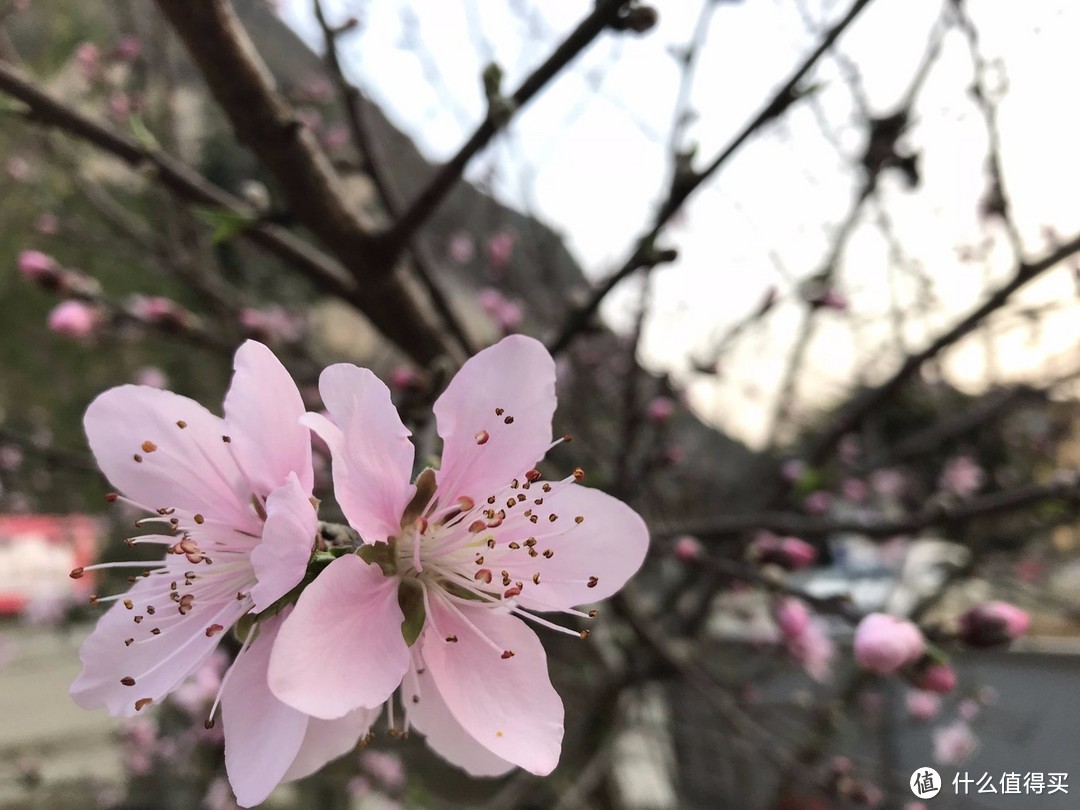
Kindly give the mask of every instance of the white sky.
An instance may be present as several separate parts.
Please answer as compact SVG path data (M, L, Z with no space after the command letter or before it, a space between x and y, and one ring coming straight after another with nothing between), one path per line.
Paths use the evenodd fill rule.
M653 369L670 369L689 382L692 403L701 415L750 442L761 442L799 319L797 304L782 305L730 353L719 378L689 375L689 358L755 308L771 284L790 299L794 283L819 269L833 229L847 213L855 180L804 102L746 146L694 199L665 242L680 248L680 261L659 270L642 359ZM588 274L597 278L619 264L664 193L668 169L666 154L679 73L669 49L687 44L702 4L691 0L655 0L661 23L644 37L606 35L555 81L469 169L470 179L492 178L495 195L514 207L530 210L561 232ZM492 57L501 63L511 90L591 8L588 0L442 0L417 4L387 0L326 0L328 10L357 13L365 26L343 42L351 76L434 161L451 156L485 114L479 74ZM984 187L985 128L964 91L973 78L966 42L954 31L919 99L909 143L930 146L922 155L922 184L913 194L889 174L881 194L907 258L927 274L938 305L908 319L904 341L914 349L977 302L985 285L1008 277L1009 263L1001 233L979 222L975 209ZM1068 237L1080 230L1078 115L1073 80L1080 72L1080 4L1063 0L965 0L979 29L984 55L1007 64L1009 87L999 113L1005 181L1027 247L1036 256L1044 250L1043 225ZM716 5L692 94L698 117L689 132L705 162L730 140L817 41L791 0L747 0ZM799 401L807 404L839 397L856 379L879 377L895 365L897 355L888 313L889 248L872 224L873 204L843 258L840 287L853 302L852 315L824 313L804 370ZM865 97L877 114L891 113L906 90L943 3L938 0L876 0L840 40L841 51L859 65ZM1066 267L1034 284L1024 301L1062 303L1061 312L1044 319L1038 336L1022 319L1001 318L993 375L1001 379L1031 378L1053 356L1077 362L1077 289ZM827 60L814 76L822 84L818 103L834 128L850 119L854 104L834 61ZM947 372L959 385L976 386L989 377L985 338L976 335L948 355ZM319 43L308 0L283 0L283 16L314 44ZM626 284L608 302L604 313L617 328L625 327L638 296ZM811 20L836 20L850 3L805 0ZM961 262L957 249L980 244L989 234L997 240L989 261ZM917 285L900 269L896 289L901 308L912 312ZM864 142L858 128L838 126L845 157L858 155Z

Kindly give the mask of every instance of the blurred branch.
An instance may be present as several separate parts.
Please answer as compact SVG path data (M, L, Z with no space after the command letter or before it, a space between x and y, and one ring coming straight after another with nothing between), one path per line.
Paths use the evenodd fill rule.
M823 538L836 533L853 533L875 538L886 538L898 535L913 534L930 527L954 527L975 519L1014 511L1049 501L1061 500L1080 505L1080 474L1072 473L1046 484L1032 484L975 497L953 503L929 503L921 512L894 519L869 518L832 520L785 512L768 512L728 515L656 526L653 531L654 537L690 534L705 540L724 539L750 530L762 530L809 539Z
M661 206L649 231L638 239L634 251L621 267L597 285L586 302L569 313L556 337L548 344L553 354L563 352L578 333L584 330L602 302L615 286L638 269L647 266L657 238L669 220L701 185L713 175L760 129L783 114L804 95L799 86L805 77L871 0L857 0L845 16L830 28L813 51L788 78L782 86L757 114L715 158L700 172L688 167L678 182L673 184L668 196Z
M450 160L438 169L427 185L379 240L388 252L399 251L439 206L461 178L469 161L485 147L506 122L491 110L485 119L469 139ZM615 20L627 0L597 0L594 9L556 49L546 61L530 75L508 99L511 114L523 107Z
M79 472L100 475L97 467L89 457L78 452L49 446L44 446L32 439L0 427L0 443L15 445L31 455L40 458L52 467L58 467Z
M818 465L826 459L843 436L857 428L867 416L879 407L928 361L975 329L988 316L1006 304L1013 294L1043 273L1080 250L1080 236L1077 236L1032 263L1021 262L1015 270L1012 278L992 293L986 301L919 352L908 356L897 371L883 383L856 396L847 407L840 412L825 431L811 443L804 457L812 465Z
M396 220L402 205L398 191L386 170L390 165L369 128L365 108L369 102L363 98L359 89L347 80L341 65L337 44L338 37L345 31L329 25L320 0L313 0L313 10L324 37L326 60L344 106L351 135L360 155L362 164L375 186L383 205L391 220ZM413 257L413 269L429 296L433 305L464 353L469 356L476 352L464 327L441 288L436 284L432 270L434 263L421 237L415 233L406 243Z
M345 198L341 182L313 137L280 94L228 0L208 0L193 4L185 0L157 0L158 7L183 41L203 75L210 90L227 115L239 140L250 148L279 181L298 220L322 241L358 283L350 299L382 332L418 362L425 365L441 357L461 359L459 353L433 318L412 281L397 266L398 249L388 249L385 242L376 243L366 225Z
M322 288L348 299L356 295L356 284L337 262L278 226L257 221L255 212L239 199L209 182L191 168L158 150L116 133L41 90L7 63L0 61L0 91L26 104L25 117L30 121L57 128L81 139L125 162L134 169L143 171L185 200L220 208L239 218L250 219L252 223L239 233L300 270Z

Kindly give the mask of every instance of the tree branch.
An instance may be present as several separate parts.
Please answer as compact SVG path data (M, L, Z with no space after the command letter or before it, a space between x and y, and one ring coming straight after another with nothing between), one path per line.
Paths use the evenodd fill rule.
M380 237L387 250L400 250L439 206L461 178L469 161L486 146L505 123L489 113L475 132L451 159L438 169L427 185L387 232ZM566 66L572 61L615 19L627 0L597 0L594 9L540 67L527 78L509 99L515 111L523 107Z
M871 0L857 0L846 15L829 29L818 45L759 112L714 159L704 170L697 172L691 171L684 174L680 182L673 184L671 191L657 213L652 227L645 235L638 239L634 251L622 266L599 284L586 302L569 314L557 336L549 345L553 355L563 351L577 334L584 329L607 295L623 280L648 262L648 258L656 239L669 220L698 188L721 168L743 145L749 138L767 123L782 115L790 106L800 99L799 84Z
M239 140L250 148L281 184L296 218L320 240L358 282L352 301L381 331L424 366L442 355L461 360L461 355L435 322L418 289L397 267L398 251L387 250L382 242L377 245L356 211L348 204L336 174L313 138L278 92L269 73L239 21L229 0L204 0L195 4L184 0L157 0L157 6L183 41L204 76L210 90L227 115Z

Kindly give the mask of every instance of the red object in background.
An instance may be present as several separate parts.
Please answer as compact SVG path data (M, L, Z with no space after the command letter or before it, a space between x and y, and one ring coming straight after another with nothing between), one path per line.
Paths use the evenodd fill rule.
M73 568L91 564L96 556L100 525L93 517L77 515L62 515L0 516L0 614L18 614L34 598L69 595L78 599L87 598L93 590L93 575L88 573L78 580L68 576Z

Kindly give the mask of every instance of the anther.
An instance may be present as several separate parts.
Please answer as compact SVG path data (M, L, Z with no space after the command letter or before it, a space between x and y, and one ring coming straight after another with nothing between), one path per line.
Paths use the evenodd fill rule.
M84 573L84 567L75 567L69 574L70 578L74 579L78 579L83 577Z
M548 516L549 523L550 522L555 522L558 518L557 514L553 513Z
M176 424L178 428L183 429L187 427L187 425L186 421L182 420L177 420Z
M515 586L509 588L504 592L503 597L505 599L509 599L520 595L521 591L520 587Z
M108 492L104 497L105 501L109 503L113 503L117 501L119 497L119 494L115 492Z
M133 458L136 463L142 463L143 459L142 455L137 454L133 454Z
M129 646L134 642L134 638L126 638L124 642L125 646Z
M475 560L475 564L479 565L483 565L484 561L484 557L482 555L478 555Z
M512 497L507 499L506 504L507 508L513 508L518 502L517 498Z
M455 643L459 640L458 639L456 635L450 635L445 638L445 642L451 643Z
M133 686L137 683L134 678L130 676L126 676L120 680L122 685L129 686Z
M598 583L598 577L594 576L590 576L587 583L587 588L595 588Z
M541 476L541 472L537 469L533 468L526 472L525 475L526 479L530 482L536 482Z
M473 578L478 581L482 581L486 584L489 584L492 580L493 575L490 569L484 569L477 570Z
M140 710L153 702L151 698L141 698L134 703L136 711L142 711Z
M158 449L156 444L151 441L147 440L141 444L142 450L146 453L152 453Z
M204 523L205 519L203 515L197 513L192 517L197 524L201 525Z
M575 523L580 525L584 520L584 516L576 516L574 520L575 520Z
M553 549L548 548L543 551L543 556L548 559L552 558L554 554Z
M508 546L511 550L517 550L521 547L519 543L515 542L512 542L508 544Z
M215 720L211 718L204 721L204 727L206 730L210 730L214 728L215 724Z
M133 621L137 624L138 624L142 622L144 618L144 616L140 615L135 615L137 616L133 617Z
M469 527L468 531L473 534L481 532L486 530L488 526L486 522L482 520L475 520Z
M533 548L529 548L528 553L531 558L534 558L538 556L538 552Z
M485 430L481 430L475 434L475 438L477 445L481 445L486 444L490 437L489 433Z
M527 500L527 496L523 493L519 493L517 496L517 500L519 503L524 501Z
M495 537L489 537L487 541L487 547L490 549L494 549L496 545Z
M126 599L122 601L124 605L127 609L132 610L133 608L133 601L130 599Z
M538 522L538 517L534 514L529 517L530 522L534 524Z
M513 423L514 421L514 417L510 415L507 415L504 419L504 424L509 425Z
M467 496L461 496L457 502L458 508L463 512L471 511L475 505L473 499Z
M218 624L212 624L206 628L205 633L206 637L212 637L224 629L222 625Z
M495 407L495 414L498 416L502 416L505 412L503 408L499 407Z
M540 581L540 574L541 573L537 572L533 574L532 579L533 583L538 585Z
M161 629L157 627L151 629L151 634L156 636L160 634L161 633Z
M595 618L598 614L598 610L594 609L590 610L588 613L589 618Z
M570 443L572 440L572 435L570 434L564 434L562 438L562 441L566 443Z
M506 650L502 653L501 658L505 660L513 657L515 653L511 650Z
M537 498L534 500L534 504L537 505L542 505L544 501L545 500L541 497L542 498Z
M227 435L222 435L222 441L225 443L230 443L231 441L231 437Z
M578 467L573 470L572 475L575 480L580 483L585 477L585 473L583 469Z
M542 487L542 488L545 493L549 493L551 491L551 487L550 483L544 483Z
M524 541L524 546L531 548L536 545L537 541L535 537L530 537Z
M154 615L156 611L157 610L153 607L155 606L148 605L146 609L146 613L149 615Z
M419 695L413 695L412 698L412 702L417 705L420 701L420 699Z
M587 639L590 634L590 630L586 629L582 629L579 634L582 639Z

